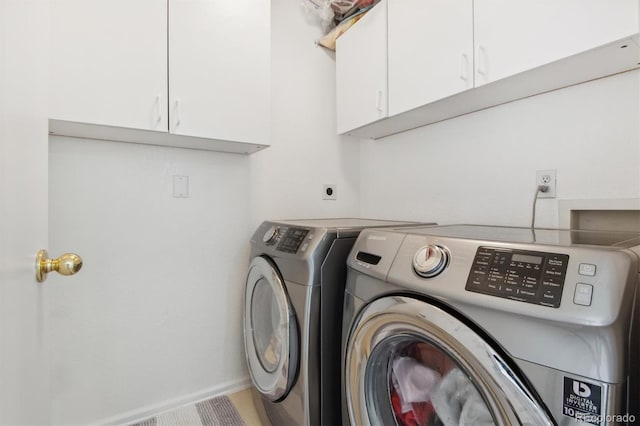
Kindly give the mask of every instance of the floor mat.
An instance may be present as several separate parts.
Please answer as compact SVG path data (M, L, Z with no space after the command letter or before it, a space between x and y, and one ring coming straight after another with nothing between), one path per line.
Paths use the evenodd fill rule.
M204 401L161 414L157 416L135 424L130 426L247 426L227 396L221 396Z

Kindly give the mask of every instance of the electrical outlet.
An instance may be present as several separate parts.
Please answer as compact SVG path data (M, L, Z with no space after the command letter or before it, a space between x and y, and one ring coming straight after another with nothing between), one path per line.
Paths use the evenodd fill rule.
M337 185L335 184L324 184L323 187L322 199L325 200L337 200Z
M556 198L556 169L551 169L549 170L538 170L536 173L536 187L542 185L548 186L547 192L540 192L538 195L539 198Z

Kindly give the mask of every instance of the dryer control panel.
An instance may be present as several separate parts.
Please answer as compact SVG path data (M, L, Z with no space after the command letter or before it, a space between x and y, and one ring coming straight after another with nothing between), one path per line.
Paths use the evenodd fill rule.
M569 256L565 254L561 254L508 249L482 246L477 249L473 264L466 283L465 290L530 303L556 308L560 305Z
M308 229L292 227L281 227L281 233L282 237L276 249L283 252L290 253L296 253L307 235L309 231Z

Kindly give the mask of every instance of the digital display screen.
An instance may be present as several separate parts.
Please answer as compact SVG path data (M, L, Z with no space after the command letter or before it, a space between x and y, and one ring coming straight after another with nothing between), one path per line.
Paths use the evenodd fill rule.
M541 264L543 259L542 257L527 255L515 253L512 256L512 261L528 263L535 264Z

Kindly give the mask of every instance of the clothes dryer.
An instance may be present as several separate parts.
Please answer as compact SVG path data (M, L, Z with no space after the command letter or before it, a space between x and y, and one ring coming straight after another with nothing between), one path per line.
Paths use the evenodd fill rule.
M342 312L346 271L346 258L360 231L367 227L398 226L407 222L346 218L301 220L265 221L255 232L251 240L251 259L246 284L244 318L245 351L249 370L254 387L254 397L259 413L274 425L336 425L341 422L340 379L340 357Z
M560 230L461 225L364 230L349 255L343 335L344 418L354 425L459 424L606 425L639 422L639 315L638 290L640 233Z

